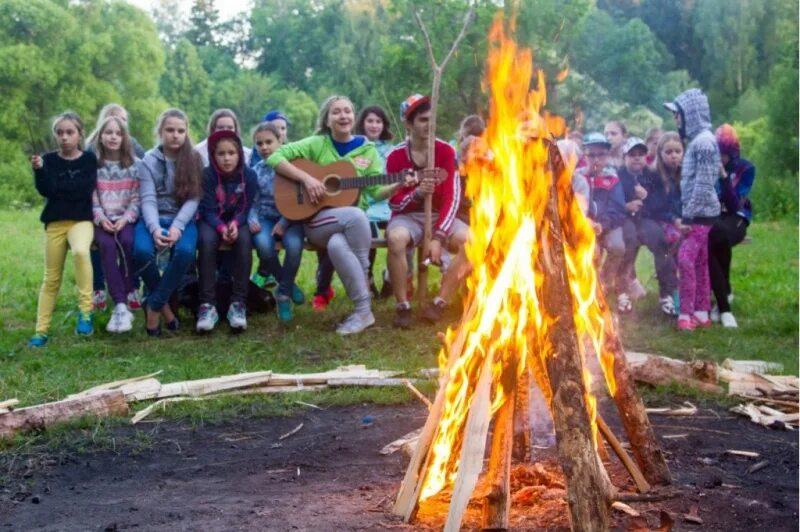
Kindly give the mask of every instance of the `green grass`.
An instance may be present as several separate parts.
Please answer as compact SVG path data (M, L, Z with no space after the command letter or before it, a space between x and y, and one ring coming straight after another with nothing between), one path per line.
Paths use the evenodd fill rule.
M32 350L24 347L34 328L37 296L42 273L44 235L35 211L0 211L0 328L0 399L16 397L25 405L54 400L101 383L163 370L159 378L166 382L269 369L279 372L305 372L331 369L344 364L365 364L370 368L409 370L435 366L438 346L434 328L420 325L407 332L392 329L393 300L375 302L377 325L366 333L343 339L333 332L335 325L351 308L338 281L334 281L338 296L326 313L314 313L308 304L296 308L296 319L288 326L281 326L274 315L250 315L248 332L232 337L222 325L211 336L195 336L190 316L183 315L183 331L152 340L144 334L142 315L137 316L133 333L113 336L103 330L110 313L98 316L95 335L87 340L73 335L76 293L70 258L46 349ZM645 252L640 254L638 270L650 293L622 323L622 336L627 348L682 358L735 359L761 359L782 362L788 374L798 371L798 253L797 226L785 221L757 224L750 231L753 243L735 248L732 284L737 298L732 306L741 327L737 331L717 328L680 335L658 309L651 257ZM167 415L202 423L234 414L271 415L291 412L296 396L232 398L167 406ZM394 403L409 400L410 394L404 389L330 390L302 398L315 404ZM308 296L313 291L314 256L306 257L298 281ZM377 274L383 269L385 249L378 255ZM431 282L436 283L438 275L434 269Z

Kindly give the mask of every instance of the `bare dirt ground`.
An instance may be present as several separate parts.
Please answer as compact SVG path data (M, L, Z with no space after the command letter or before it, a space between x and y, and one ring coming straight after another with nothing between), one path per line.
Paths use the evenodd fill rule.
M0 486L0 530L31 531L147 530L162 531L308 530L313 531L437 529L442 519L429 515L414 525L406 525L391 515L391 506L408 460L400 453L385 457L377 453L383 445L422 425L427 412L419 405L392 407L365 405L311 410L289 418L236 419L221 425L193 427L173 422L152 422L136 428L121 428L113 430L120 443L114 450L80 453L72 449L43 451L23 467L10 454L0 459L5 485ZM615 530L658 529L666 511L676 530L765 531L798 530L798 433L769 430L732 415L711 402L695 416L680 418L652 418L673 474L676 497L649 503L629 503L643 514L637 519L615 512L612 517ZM562 530L568 526L564 499L540 497L516 504L512 510L512 530ZM615 485L631 490L623 470L615 463L608 467ZM551 451L542 451L541 461L553 479L559 475ZM761 453L758 459L739 458L725 453L729 448ZM475 502L465 522L466 529L478 525ZM683 518L695 506L703 525L693 524ZM138 430L149 433L145 448L136 445ZM616 432L621 434L607 403L602 408ZM770 462L762 470L747 474L749 467L762 460ZM278 439L302 423L302 429L283 440ZM365 415L373 418L372 424L365 427Z

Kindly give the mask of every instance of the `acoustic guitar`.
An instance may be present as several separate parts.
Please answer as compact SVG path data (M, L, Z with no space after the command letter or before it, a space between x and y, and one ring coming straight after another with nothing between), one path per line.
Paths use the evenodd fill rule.
M352 206L357 203L361 188L377 185L386 185L404 181L411 170L404 170L396 173L362 177L357 176L354 166L348 160L342 160L323 166L305 159L294 159L291 163L318 180L325 186L326 192L319 202L313 204L303 184L276 173L274 184L274 195L277 209L289 221L300 221L308 219L324 208ZM429 170L417 170L419 180L426 176L432 176L438 184L446 178L446 171L440 168Z

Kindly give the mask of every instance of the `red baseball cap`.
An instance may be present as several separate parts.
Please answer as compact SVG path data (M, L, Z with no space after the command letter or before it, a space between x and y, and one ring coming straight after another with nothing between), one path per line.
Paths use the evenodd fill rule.
M430 97L419 94L414 94L405 99L400 106L400 111L401 117L404 121L420 106L426 103L430 103Z

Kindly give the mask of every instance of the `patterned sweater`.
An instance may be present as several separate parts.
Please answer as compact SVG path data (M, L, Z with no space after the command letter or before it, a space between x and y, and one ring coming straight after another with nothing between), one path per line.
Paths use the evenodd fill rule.
M123 169L117 161L105 161L105 165L97 169L97 186L92 196L93 208L93 220L96 225L100 225L103 220L114 222L124 217L131 224L135 223L139 216L140 201L139 196L139 176L137 164L133 164Z

